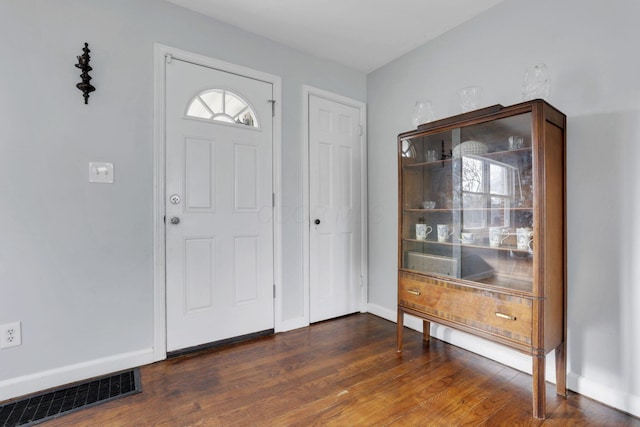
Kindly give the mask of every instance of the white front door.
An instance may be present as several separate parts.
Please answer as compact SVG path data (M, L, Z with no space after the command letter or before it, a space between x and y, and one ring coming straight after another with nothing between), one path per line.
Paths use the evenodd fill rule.
M272 84L179 60L175 58L166 64L166 167L165 175L167 352L274 328L273 271L272 140ZM244 101L253 112L242 110Z
M309 182L310 228L309 239L310 321L315 322L356 312L361 309L361 263L362 259L361 234L361 166L362 158L360 112L357 108L314 95L309 95Z

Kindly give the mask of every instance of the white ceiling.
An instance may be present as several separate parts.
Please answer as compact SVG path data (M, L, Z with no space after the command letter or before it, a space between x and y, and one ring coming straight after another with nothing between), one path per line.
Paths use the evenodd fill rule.
M212 17L261 36L310 54L337 62L363 72L368 73L472 18L504 0L167 0L172 3Z

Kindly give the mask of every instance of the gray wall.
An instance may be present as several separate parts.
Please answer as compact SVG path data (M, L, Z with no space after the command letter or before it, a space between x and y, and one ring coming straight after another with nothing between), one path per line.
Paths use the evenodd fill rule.
M1 0L0 5L0 192L3 201L0 211L0 324L22 320L24 345L0 351L0 390L23 376L101 360L147 349L153 346L153 205L153 45L157 42L281 76L282 84L283 321L303 316L302 261L301 111L302 85L307 84L359 100L366 101L366 75L295 51L160 0ZM85 40L92 50L93 82L97 89L86 106L76 85L80 72L74 65ZM107 161L115 163L115 185L88 184L88 161Z
M412 108L417 98L427 98L433 101L438 119L457 113L456 92L461 86L478 85L484 87L484 105L520 103L521 78L526 67L540 62L548 64L552 78L549 102L568 115L568 332L569 384L571 388L612 405L640 415L640 318L640 225L640 182L638 175L640 152L640 56L638 52L640 4L637 0L617 0L610 2L574 0L507 0L486 13L368 75L369 134L369 302L372 311L396 311L397 196L396 135L412 128ZM482 352L486 343L475 343L470 349Z

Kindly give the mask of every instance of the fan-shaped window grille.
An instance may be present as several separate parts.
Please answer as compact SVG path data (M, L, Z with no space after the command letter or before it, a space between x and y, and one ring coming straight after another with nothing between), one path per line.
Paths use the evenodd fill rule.
M255 112L240 96L230 91L219 89L214 89L202 92L192 99L187 110L187 116L189 117L226 123L238 124L256 128L259 127Z
M402 157L411 158L416 158L416 151L414 146L411 141L407 139L403 139L402 142L402 147L401 145L402 154L401 152Z

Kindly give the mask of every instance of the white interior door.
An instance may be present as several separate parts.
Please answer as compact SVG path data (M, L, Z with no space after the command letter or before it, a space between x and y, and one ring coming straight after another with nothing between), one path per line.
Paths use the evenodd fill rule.
M360 110L354 107L313 95L309 95L309 199L310 207L309 258L310 302L309 307L310 321L315 322L359 311L361 307L361 259L362 255L361 240L361 170L362 164Z
M167 351L173 351L219 340L274 328L273 271L272 146L272 84L174 59L166 63L166 169L165 173L166 251L166 281ZM254 115L240 112L243 100L253 109ZM247 124L233 123L235 115Z

